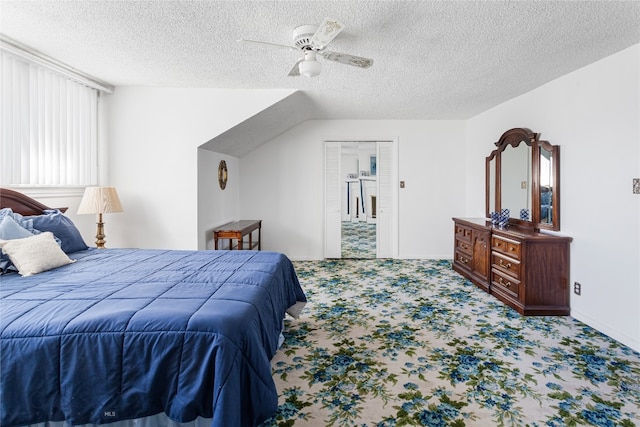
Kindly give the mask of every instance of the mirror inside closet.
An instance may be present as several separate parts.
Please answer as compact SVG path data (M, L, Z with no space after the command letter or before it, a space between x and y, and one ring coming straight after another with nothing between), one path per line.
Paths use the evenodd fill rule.
M377 179L376 142L346 142L342 144L341 165L342 188L341 201L341 254L342 258L372 259L376 257L376 239Z

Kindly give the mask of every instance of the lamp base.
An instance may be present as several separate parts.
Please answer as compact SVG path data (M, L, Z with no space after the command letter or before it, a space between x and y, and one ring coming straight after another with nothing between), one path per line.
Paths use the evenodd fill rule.
M105 239L104 228L104 224L102 220L102 214L100 213L98 218L97 227L96 242L96 247L99 249L104 249L105 247L106 240Z

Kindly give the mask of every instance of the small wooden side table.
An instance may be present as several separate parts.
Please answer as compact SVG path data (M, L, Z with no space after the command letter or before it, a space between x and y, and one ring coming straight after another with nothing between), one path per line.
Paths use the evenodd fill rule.
M236 246L238 250L243 250L243 239L245 235L248 235L248 249L250 250L256 248L261 251L261 220L241 220L232 222L216 228L213 230L214 238L214 249L218 251L218 239L229 239L229 249L234 249L233 240L237 240L237 244ZM258 242L252 242L252 232L257 229L258 231Z

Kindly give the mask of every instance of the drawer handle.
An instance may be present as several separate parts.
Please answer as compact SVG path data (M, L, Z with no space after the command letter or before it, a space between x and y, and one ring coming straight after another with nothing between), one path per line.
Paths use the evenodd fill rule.
M464 249L468 249L468 245L464 244L463 244L460 246Z
M502 259L499 259L499 264L500 266L506 268L504 269L508 269L513 265L510 262L504 263Z
M502 277L499 277L498 279L498 283L508 288L511 286L511 282L510 281L506 282L504 282Z
M460 257L460 261L465 264L466 264L470 261L469 260L463 257Z

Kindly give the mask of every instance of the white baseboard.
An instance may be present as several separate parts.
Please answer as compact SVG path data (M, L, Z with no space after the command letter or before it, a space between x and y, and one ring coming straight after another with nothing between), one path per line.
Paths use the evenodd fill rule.
M447 255L441 254L432 255L418 254L404 254L400 255L397 259L403 259L410 260L414 259L427 260L452 260L451 252L446 254Z
M640 337L630 337L615 330L583 313L571 309L571 316L577 320L586 324L615 340L631 348L636 351L640 352Z

